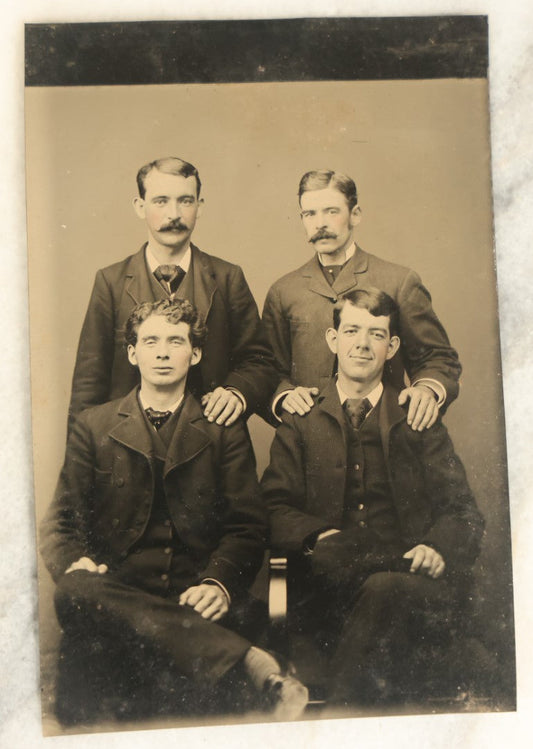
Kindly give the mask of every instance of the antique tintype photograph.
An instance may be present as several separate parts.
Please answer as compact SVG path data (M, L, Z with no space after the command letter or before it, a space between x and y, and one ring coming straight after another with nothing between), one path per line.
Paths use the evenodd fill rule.
M511 548L491 197L487 19L483 16L27 25L25 113L33 441L43 729L45 735L167 727L516 710Z

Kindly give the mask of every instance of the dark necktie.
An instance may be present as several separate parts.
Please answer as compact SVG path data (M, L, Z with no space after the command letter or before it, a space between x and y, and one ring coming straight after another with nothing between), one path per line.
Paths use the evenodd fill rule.
M330 285L334 283L344 266L345 265L329 265L327 266L323 266L323 272Z
M161 265L154 271L154 275L160 283L163 281L168 285L171 293L175 293L177 290L186 273L180 266L174 265Z
M157 411L148 406L145 412L151 424L158 430L163 426L173 413L170 411Z
M344 403L344 408L354 429L359 430L364 421L367 414L372 409L372 405L368 399L369 398L355 399L347 399Z

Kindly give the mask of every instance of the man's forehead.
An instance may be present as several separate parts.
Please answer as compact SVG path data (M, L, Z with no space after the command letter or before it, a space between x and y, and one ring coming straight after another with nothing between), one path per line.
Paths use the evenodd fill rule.
M347 200L343 193L334 187L328 186L329 187L316 190L309 190L304 192L301 197L301 206L308 209L311 208L324 207L334 205L347 205Z
M185 336L189 334L190 329L190 325L182 321L175 323L168 320L164 315L151 315L139 325L138 332L138 336L144 336L156 333L163 334L167 336L174 335Z
M196 195L196 179L193 175L186 177L181 175L169 174L160 171L154 168L148 174L145 180L145 189L147 194L189 194Z
M390 321L389 316L376 316L371 314L368 309L356 306L347 301L341 311L340 318L340 326L353 325L363 325L368 327L383 328L389 331Z

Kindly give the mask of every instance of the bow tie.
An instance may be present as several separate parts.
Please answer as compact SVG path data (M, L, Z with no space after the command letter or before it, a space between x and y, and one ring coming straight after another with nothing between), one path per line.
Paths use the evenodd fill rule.
M174 265L161 265L154 271L154 275L160 283L163 281L168 285L171 293L174 293L178 288L186 273L180 266Z
M359 430L372 406L368 398L358 399L352 399L354 398L345 400L343 407L349 418L350 422L354 429Z
M145 412L151 424L158 430L166 423L172 414L172 411L157 411L148 406Z

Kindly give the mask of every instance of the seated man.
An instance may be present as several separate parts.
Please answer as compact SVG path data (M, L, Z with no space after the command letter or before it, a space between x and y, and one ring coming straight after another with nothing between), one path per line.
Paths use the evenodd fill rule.
M226 428L203 419L200 405L184 389L189 368L200 361L206 330L195 308L186 300L165 300L140 304L129 316L126 328L129 361L140 369L141 385L124 398L84 410L71 431L55 497L41 528L41 550L57 586L55 600L58 619L66 635L83 650L105 650L110 670L132 669L131 682L138 685L151 669L156 680L162 663L177 676L167 691L174 692L184 681L202 705L210 699L222 679L227 694L237 682L251 683L270 705L276 719L298 718L307 703L307 690L295 679L283 672L274 656L255 647L235 629L243 629L250 587L263 559L267 529L265 513L260 503L252 448L242 420ZM59 712L68 715L68 705L62 704Z
M397 698L414 686L420 672L421 644L445 642L461 606L461 597L467 589L470 568L478 553L484 524L468 485L464 469L440 420L430 430L414 431L407 424L406 407L399 407L397 391L381 382L384 365L398 350L398 307L391 297L376 289L350 291L335 306L333 327L327 330L326 341L338 360L338 375L318 397L316 404L306 416L286 415L276 434L261 488L270 511L272 547L280 554L291 555L297 568L298 607L302 626L310 627L331 656L329 698L331 705L366 704Z

